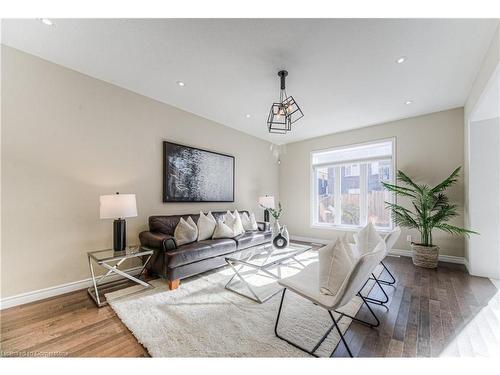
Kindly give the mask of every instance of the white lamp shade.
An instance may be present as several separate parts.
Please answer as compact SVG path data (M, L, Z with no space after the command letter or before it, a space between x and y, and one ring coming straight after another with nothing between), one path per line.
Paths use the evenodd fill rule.
M263 197L259 197L259 205L264 206L262 207L274 209L275 207L275 203L274 196L265 196Z
M136 197L135 194L115 194L111 195L104 195L100 196L100 219L113 219L131 217L136 217L137 215Z

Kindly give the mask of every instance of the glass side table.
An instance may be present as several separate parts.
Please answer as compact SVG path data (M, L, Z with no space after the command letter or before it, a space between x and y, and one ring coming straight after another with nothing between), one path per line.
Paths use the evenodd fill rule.
M106 306L107 302L104 298L104 293L100 295L103 290L116 288L125 282L132 281L147 288L154 288L151 284L141 279L141 277L150 259L153 254L153 250L140 247L132 247L122 251L115 251L111 249L102 250L87 252L90 271L91 273L93 286L86 290L98 307ZM147 257L139 273L135 275L119 269L120 265L128 259L139 258L144 256ZM104 268L108 271L102 275L96 276L94 269L94 264ZM113 274L120 276L120 279L104 283L105 279Z

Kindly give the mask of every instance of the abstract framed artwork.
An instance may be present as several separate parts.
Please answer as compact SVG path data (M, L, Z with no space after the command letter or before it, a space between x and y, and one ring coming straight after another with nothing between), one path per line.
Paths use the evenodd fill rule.
M215 152L164 141L163 146L163 202L234 202L235 157Z

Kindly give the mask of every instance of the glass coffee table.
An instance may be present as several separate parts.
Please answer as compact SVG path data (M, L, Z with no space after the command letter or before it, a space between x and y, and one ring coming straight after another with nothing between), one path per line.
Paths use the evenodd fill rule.
M99 308L107 304L104 294L130 281L148 288L154 287L147 282L141 279L141 277L154 251L150 249L139 247L131 247L121 251L115 251L112 249L93 251L87 252L90 271L91 273L93 286L86 290ZM137 259L142 257L146 257L139 272L134 275L124 270L118 269L126 260L135 258ZM94 268L94 264L102 267L107 271L104 275L96 276ZM104 282L105 279L113 274L116 276L122 276L119 280Z
M282 249L275 248L270 244L256 246L226 257L225 260L234 274L232 276L226 284L224 288L262 304L282 290L276 281L283 277L281 266L298 269L304 268L305 264L296 257L311 249L311 246L292 243L286 248Z

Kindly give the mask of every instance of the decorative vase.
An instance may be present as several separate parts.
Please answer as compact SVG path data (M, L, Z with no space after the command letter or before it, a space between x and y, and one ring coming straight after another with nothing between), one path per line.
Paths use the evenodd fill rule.
M283 236L289 244L289 233L286 225L285 225L283 226L282 227L281 232Z
M412 252L412 260L415 265L420 267L429 268L437 268L438 263L439 251L439 246L426 246L419 244L413 243L411 244Z
M287 229L286 226L282 226L276 235L273 235L272 239L272 243L275 248L279 249L283 249L288 247L289 241L289 234Z
M273 238L278 234L279 234L281 227L278 220L276 218L271 225L272 238Z

